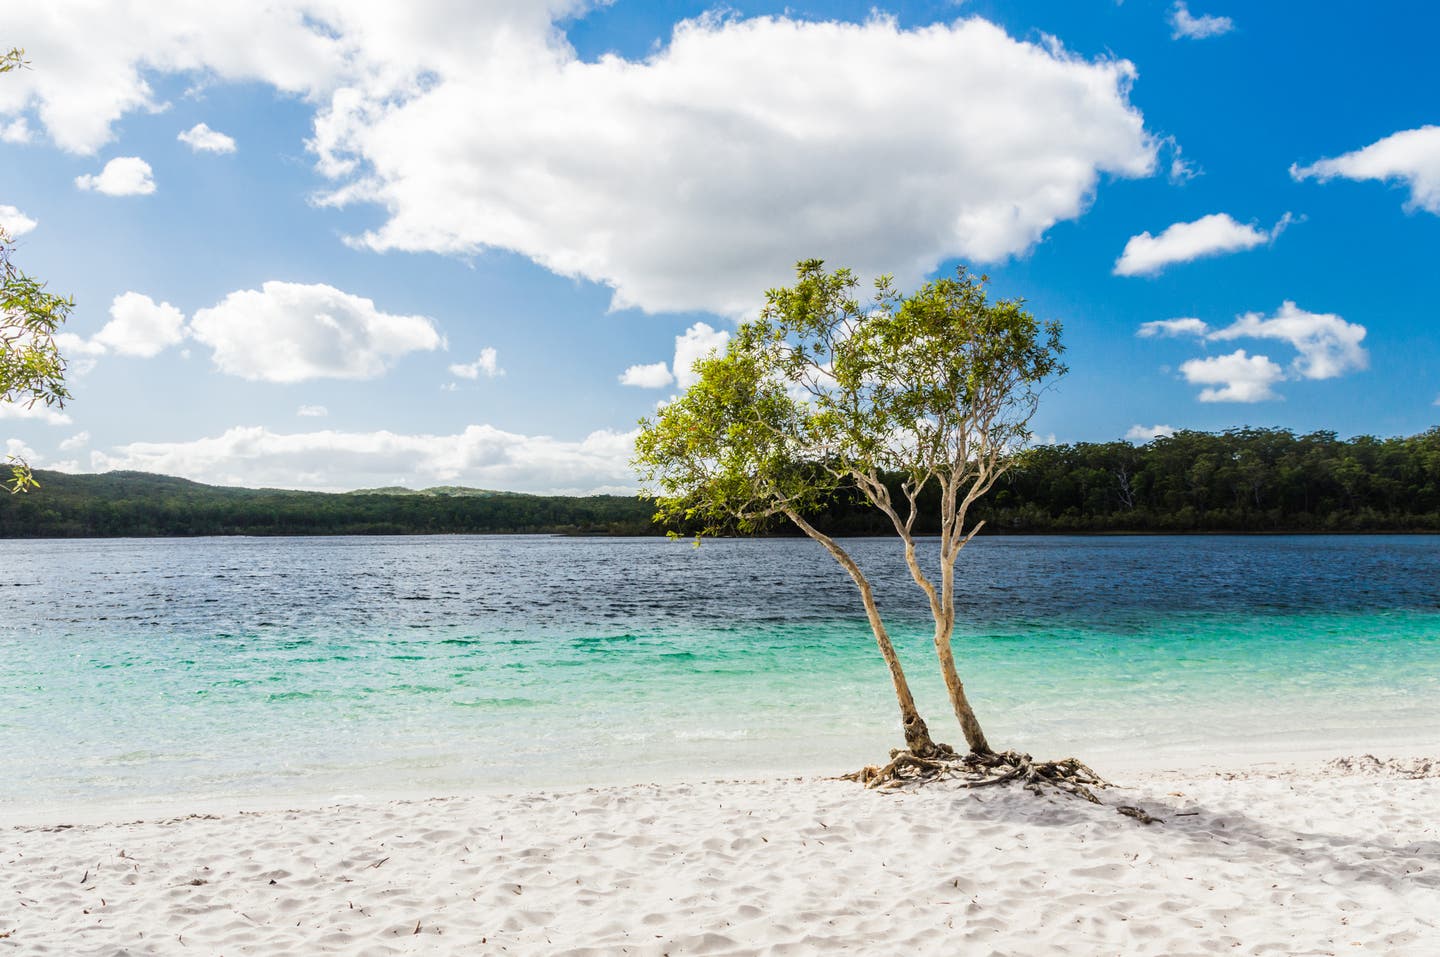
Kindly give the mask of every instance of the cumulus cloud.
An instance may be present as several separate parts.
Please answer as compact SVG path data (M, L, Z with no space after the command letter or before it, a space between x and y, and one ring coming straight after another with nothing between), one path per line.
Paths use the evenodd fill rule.
M23 16L15 3L0 8L0 35L25 31L27 47L46 67L0 87L0 116L32 109L62 148L91 153L108 141L115 121L132 110L159 108L146 75L197 71L210 81L259 81L317 104L311 145L322 173L336 180L325 202L376 204L386 213L384 225L353 240L364 247L462 254L493 248L514 251L557 273L609 285L615 306L657 311L703 309L739 315L755 308L764 289L790 279L786 264L815 254L865 273L890 272L909 285L949 257L992 262L1026 251L1055 224L1082 215L1103 176L1150 176L1156 166L1156 142L1128 97L1136 70L1124 60L1080 58L1045 36L1023 43L980 17L908 30L880 15L860 24L708 15L676 25L669 43L641 59L580 60L557 26L600 0L489 0L485 3L280 0L265 4L220 0L189 12L167 5L94 6L77 0L48 0L45 21Z
M1239 223L1226 213L1206 215L1193 222L1172 224L1157 237L1146 231L1130 238L1114 267L1114 274L1123 276L1154 275L1173 264L1250 249L1274 240L1294 219L1288 212L1270 231Z
M1209 326L1198 318L1186 317L1172 319L1151 321L1141 324L1136 334L1140 338L1173 337L1188 335L1203 337L1208 331Z
M157 303L148 296L131 291L115 296L109 310L111 318L96 334L87 339L75 333L60 333L54 338L64 355L93 357L112 353L121 355L146 358L153 357L167 347L181 341L185 334L183 313L168 302ZM82 374L88 370L88 364L77 367L72 363L72 367Z
M483 375L489 378L505 375L504 370L498 366L498 358L496 349L492 347L484 347L474 362L462 364L453 364L449 366L449 371L457 377L474 380Z
M705 17L677 25L669 45L642 62L606 57L589 64L552 50L549 61L516 64L509 56L482 58L396 105L337 95L317 122L314 143L323 168L343 181L328 201L378 203L389 213L385 224L354 239L366 248L462 253L496 247L519 252L555 272L608 284L616 308L744 314L756 308L764 289L789 280L788 263L816 254L865 274L892 271L904 286L948 257L994 262L1029 249L1055 223L1081 216L1102 174L1142 176L1153 172L1157 148L1127 96L1134 69L1121 60L1084 61L1050 44L1020 43L981 19L906 31L885 17L855 24Z
M629 366L619 377L621 384L646 388L659 388L675 383L684 390L699 380L693 365L715 353L723 353L730 338L730 332L715 329L705 322L696 322L675 338L674 360L669 366L664 362Z
M1146 426L1135 424L1125 433L1125 439L1132 442L1148 442L1157 438L1168 437L1174 434L1176 430L1172 426L1161 424Z
M0 86L0 117L33 109L53 140L68 152L93 153L112 138L114 122L133 110L160 111L168 105L157 98L146 77L169 73L199 75L202 82L260 82L318 103L340 89L364 90L376 100L416 86L427 72L459 70L491 46L499 50L521 47L538 57L559 41L552 24L605 0L486 0L482 3L457 4L452 0L410 0L402 5L385 0L213 0L204 4L97 4L84 0L45 0L43 16L36 16L34 4L0 3L0 36L23 36L28 56L44 68L10 74Z
M177 139L190 146L193 151L223 154L236 152L236 141L228 135L212 129L207 124L202 122L189 129L178 134Z
M87 431L82 431L58 443L58 449L62 451L74 451L78 449L86 447L89 443L91 436Z
M1188 360L1179 369L1189 383L1207 386L1198 394L1201 402L1233 402L1252 403L1281 397L1271 387L1285 378L1284 370L1264 355L1248 356L1245 350L1241 349L1228 355Z
M1226 34L1234 30L1234 22L1230 17L1206 15L1195 16L1190 13L1186 3L1178 2L1172 7L1169 21L1172 27L1172 39L1188 38L1193 39L1202 39Z
M16 238L30 232L38 225L37 221L21 212L17 207L9 205L0 205L0 229L12 238Z
M1407 184L1411 193L1405 207L1412 211L1418 208L1440 216L1440 126L1429 125L1419 128L1395 133L1361 149L1333 158L1322 159L1307 166L1291 165L1290 174L1297 181L1312 178L1322 182L1339 177L1355 180L1397 181Z
M597 431L578 441L508 433L487 425L470 425L458 434L444 435L323 431L282 435L262 427L235 427L216 436L181 442L134 442L107 452L92 452L90 465L93 470L134 469L176 475L213 484L337 490L402 483L412 485L455 484L496 489L560 494L631 493L639 483L629 465L635 432Z
M627 368L619 377L620 384L645 388L661 388L672 384L675 380L667 363L661 361L655 363L634 365Z
M1232 325L1210 332L1206 338L1215 341L1228 341L1242 338L1271 339L1287 342L1299 353L1290 365L1295 377L1310 379L1328 379L1368 367L1368 354L1361 344L1368 333L1364 326L1348 322L1334 314L1314 314L1298 308L1294 302L1285 301L1273 316L1267 317L1260 313L1249 313L1239 316Z
M0 87L0 117L32 108L51 137L62 149L92 154L112 138L112 126L123 114L140 109L155 111L165 107L155 97L146 75L167 72L200 72L222 80L259 80L288 93L317 94L338 75L343 43L317 20L306 21L307 7L319 14L324 3L252 3L247 0L221 0L203 5L92 4L77 0L47 0L41 17L30 4L0 4L0 35L23 37L29 58L45 68L12 73Z
M139 157L118 157L108 161L99 174L86 174L76 177L74 182L78 189L99 192L106 195L115 196L147 195L155 192L156 187L153 179L152 170L148 163Z
M9 419L35 421L50 425L68 425L73 421L69 414L57 407L38 402L31 404L0 398L0 419Z
M296 415L302 417L324 417L328 416L328 408L322 405L300 405L296 411Z
M1362 344L1368 332L1363 325L1345 321L1340 315L1309 313L1287 299L1271 317L1255 312L1240 315L1228 326L1213 330L1199 318L1185 318L1142 323L1136 335L1147 338L1191 335L1208 342L1228 342L1241 339L1271 340L1289 344L1297 353L1285 369L1265 355L1248 355L1243 349L1225 356L1194 359L1181 364L1180 371L1190 383L1210 386L1200 393L1201 401L1213 402L1224 401L1253 402L1279 397L1272 387L1283 380L1325 380L1368 368L1368 354Z
M179 309L166 302L157 304L148 296L133 292L127 292L114 298L110 308L111 320L91 339L92 343L116 354L146 358L152 357L167 347L181 341L184 336L184 315Z
M699 379L693 367L700 360L718 352L723 353L731 335L727 331L714 329L705 322L697 322L676 338L673 371L676 383L683 389L692 385Z
M379 311L372 300L352 295L325 284L303 284L269 281L260 289L232 292L216 306L197 311L189 327L190 336L213 349L213 360L218 370L250 380L290 383L319 378L366 379L382 375L394 360L410 352L434 350L443 346L443 339L430 318L414 315L394 315Z

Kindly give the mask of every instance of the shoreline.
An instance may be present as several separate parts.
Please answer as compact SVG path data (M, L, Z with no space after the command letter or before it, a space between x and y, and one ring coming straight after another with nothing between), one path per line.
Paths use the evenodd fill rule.
M947 784L887 794L828 778L796 777L595 787L231 812L113 823L4 825L0 954L320 952L342 954L491 953L647 954L866 953L884 945L924 954L983 952L1216 953L1433 953L1440 942L1440 837L1433 811L1440 802L1440 759L1387 757L1134 772L1101 794L1106 806L1033 796L1019 789L964 790ZM1147 826L1115 812L1119 804L1139 806L1164 822Z
M727 773L694 775L682 769L635 778L618 777L586 781L563 780L528 784L508 780L487 786L434 789L375 784L333 789L217 795L172 794L81 801L47 800L0 806L0 830L54 826L97 826L180 820L198 816L282 812L310 812L331 808L423 803L432 801L508 798L526 795L560 796L597 791L647 787L720 786L788 781L820 782L834 779L867 763L882 763L885 751L877 751L872 757L843 766L818 758L793 768L767 766ZM1078 750L1074 755L1110 781L1143 780L1156 776L1198 777L1207 775L1285 773L1371 752L1395 760L1418 760L1440 753L1440 746L1416 739L1398 745L1369 748L1353 743L1343 747L1308 746L1215 749L1177 760L1172 748L1158 761L1148 757L1107 754L1097 761ZM1049 761L1073 755L1040 752L1035 757Z

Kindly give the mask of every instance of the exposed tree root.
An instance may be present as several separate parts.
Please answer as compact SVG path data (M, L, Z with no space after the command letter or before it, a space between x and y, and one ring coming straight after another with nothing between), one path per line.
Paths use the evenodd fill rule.
M1048 788L1082 798L1096 804L1101 803L1091 789L1110 786L1096 772L1073 757L1057 761L1035 761L1030 755L1012 750L1001 753L959 755L950 746L941 744L922 754L902 749L891 750L889 763L883 766L869 766L841 777L846 780L856 781L871 789L902 789L945 780L958 781L962 787L974 788L1017 783L1038 796Z

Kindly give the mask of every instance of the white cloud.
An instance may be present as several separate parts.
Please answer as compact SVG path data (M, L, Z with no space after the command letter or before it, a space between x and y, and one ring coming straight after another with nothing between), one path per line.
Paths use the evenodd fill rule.
M1180 370L1189 383L1208 386L1198 395L1201 402L1234 402L1251 403L1280 397L1271 387L1285 377L1284 370L1264 355L1249 356L1241 349L1229 355L1189 360L1181 365Z
M1156 164L1156 143L1128 96L1136 72L1128 61L1074 56L1048 36L1022 43L979 17L909 30L878 14L861 24L708 15L679 24L667 45L642 59L579 59L556 25L601 0L489 0L482 4L419 0L407 4L328 0L109 5L47 0L45 18L28 15L25 4L0 4L0 35L22 35L40 68L0 86L0 117L32 110L62 149L89 153L108 142L114 122L131 110L161 108L145 77L185 72L211 82L259 81L317 104L312 145L323 173L336 179L327 201L376 203L388 214L383 225L355 241L374 248L462 254L493 248L515 251L561 275L581 277L612 286L615 306L744 314L758 305L764 289L791 279L787 264L815 254L862 273L893 272L904 287L948 258L995 262L1028 250L1055 224L1082 216L1103 176L1150 176Z
M149 163L138 157L118 157L108 161L99 174L85 174L75 178L75 185L82 190L94 191L113 196L147 195L154 193L156 188Z
M97 356L106 354L106 348L92 340L73 333L57 333L53 338L62 355L67 358L67 373L82 374L88 373L95 365L92 359L77 361L75 356Z
M328 416L328 408L322 405L300 405L296 411L296 415L302 417L324 417Z
M321 167L341 177L333 202L373 201L386 209L388 221L355 241L369 248L461 253L490 248L511 249L557 272L613 286L613 305L659 311L702 309L736 315L755 310L765 289L789 281L794 260L817 254L867 275L888 270L905 286L953 255L989 263L1026 251L1055 223L1081 216L1101 175L1149 176L1156 150L1127 94L1134 68L1118 59L1089 63L1050 46L1018 42L979 18L908 31L881 17L862 24L703 18L678 25L669 45L641 63L612 57L586 63L551 49L547 60L481 59L396 106L338 94L316 125Z
M91 437L87 431L82 431L58 443L59 450L64 451L73 451L84 447L88 445Z
M675 339L674 360L669 369L664 362L630 366L619 378L621 384L649 388L658 388L674 383L684 390L699 380L693 368L696 362L718 352L722 354L731 336L727 331L715 329L705 322L696 322Z
M1234 22L1230 17L1206 15L1195 16L1191 14L1185 2L1178 2L1171 8L1170 23L1173 29L1172 39L1184 38L1201 39L1222 35L1231 32L1234 28Z
M672 384L675 380L667 364L662 361L657 363L634 365L629 367L619 377L620 384L645 388L661 388Z
M395 359L410 352L441 349L444 341L430 319L419 315L393 315L378 311L372 300L348 294L325 284L298 284L270 280L259 289L233 292L215 306L197 311L190 325L189 335L213 349L213 360L218 370L247 379L289 383L319 378L366 379L381 375Z
M65 150L90 154L111 140L113 123L126 113L139 109L157 111L166 104L156 100L145 75L192 71L225 80L260 80L286 92L316 94L332 81L342 60L342 39L329 34L319 20L306 21L307 9L321 15L327 3L253 3L246 0L220 0L202 5L170 4L96 4L75 0L47 0L43 7L14 3L0 4L0 35L23 37L28 56L37 68L10 74L0 86L0 116L33 108L52 139Z
M1159 145L1169 152L1170 156L1168 171L1168 179L1173 184L1179 185L1187 182L1203 174L1203 170L1184 158L1182 148L1175 136L1166 136L1158 141Z
M0 419L8 419L37 421L49 425L62 425L71 424L72 420L69 414L54 406L48 406L41 402L33 404L0 399Z
M1206 215L1193 222L1172 224L1157 237L1146 231L1129 239L1114 267L1114 274L1123 276L1152 275L1173 264L1250 249L1274 240L1293 220L1288 212L1269 233L1252 225L1241 224L1226 213Z
M5 455L9 458L22 460L33 466L38 465L41 460L39 454L22 440L17 438L10 438L6 440Z
M388 432L352 433L334 431L282 434L260 427L234 427L219 435L186 442L134 442L107 452L93 451L90 464L93 470L132 469L176 475L214 484L338 490L395 484L398 475L409 485L459 484L493 489L564 494L606 492L631 493L638 483L629 465L635 434L599 430L576 442L510 433L485 425L473 425L454 435L411 435Z
M1176 337L1184 335L1204 336L1208 332L1209 326L1199 318L1187 317L1164 320L1149 321L1142 324L1137 331L1136 336L1143 338L1166 337Z
M695 363L715 352L723 352L730 338L729 333L723 330L715 330L705 322L697 322L676 338L673 368L674 379L681 389L687 388L697 381L698 377L693 368Z
M1285 342L1297 351L1287 370L1264 355L1247 356L1243 349L1229 355L1187 361L1179 368L1189 383L1213 386L1201 392L1200 400L1252 402L1278 397L1272 387L1282 380L1326 380L1367 368L1369 356L1362 344L1368 332L1365 327L1334 314L1314 314L1298 308L1294 302L1286 300L1272 317L1255 312L1239 315L1230 325L1214 330L1197 318L1184 318L1143 323L1136 334L1145 338L1192 335L1210 342L1226 342L1242 339L1258 339Z
M317 103L341 87L366 90L378 98L414 87L430 71L455 71L478 57L519 47L536 56L560 41L551 24L606 0L491 0L462 4L451 0L410 0L402 4L377 0L215 0L205 3L94 3L89 0L45 0L44 4L0 3L0 36L23 36L26 50L36 69L10 74L0 86L0 117L33 108L57 145L72 152L93 153L111 139L114 121L134 110L160 111L168 105L156 98L146 76L183 73L191 84L258 81Z
M1168 437L1174 434L1176 430L1170 425L1158 424L1147 427L1136 423L1125 433L1125 439L1132 442L1148 442L1160 437Z
M1364 326L1348 322L1334 314L1314 314L1298 308L1294 302L1284 301L1274 316L1266 317L1260 313L1249 313L1239 316L1231 325L1209 333L1207 338L1216 341L1227 341L1243 338L1273 339L1289 343L1299 353L1290 366L1295 376L1308 379L1327 379L1366 368L1368 364L1368 354L1361 344L1368 333Z
M7 123L0 123L0 142L15 144L25 144L32 141L32 135L26 117L20 117Z
M1296 181L1312 177L1322 182L1338 177L1356 180L1402 181L1408 185L1411 195L1405 207L1410 210L1421 209L1440 216L1440 126L1431 125L1395 133L1361 149L1334 158L1322 159L1308 166L1291 165L1290 174Z
M491 378L504 375L504 370L498 367L498 360L496 348L486 347L481 350L478 358L474 362L466 364L453 364L449 366L449 372L461 378L476 380L482 375Z
M0 230L2 230L12 238L16 238L30 232L38 225L37 221L21 212L17 207L9 205L0 205Z
M148 296L131 291L114 297L109 311L111 318L96 334L88 339L73 333L59 333L54 338L62 353L68 357L105 355L110 353L145 358L153 357L167 347L181 341L185 336L183 312L167 302L157 304ZM72 370L82 374L88 371L94 362L78 365L72 362Z
M152 357L167 347L181 341L184 335L184 316L179 309L166 302L157 304L150 297L134 292L127 292L115 297L110 308L111 320L92 338L92 342L118 354L145 358Z
M236 141L228 135L212 129L207 124L202 122L189 129L178 134L177 139L191 147L193 151L224 154L236 152Z
M980 18L908 31L879 16L863 24L704 17L677 25L669 45L641 62L609 57L582 63L569 50L501 51L474 58L403 101L378 103L351 89L337 93L317 120L314 144L323 170L340 180L328 202L376 202L389 214L384 225L354 240L366 247L461 254L494 247L515 251L555 272L608 284L615 308L745 314L758 306L766 288L790 281L794 261L815 254L868 275L893 271L900 286L911 284L948 257L995 262L1029 249L1054 224L1083 214L1102 175L1143 176L1153 173L1157 148L1127 96L1134 68L1123 60L1084 61L1049 43L1022 43Z

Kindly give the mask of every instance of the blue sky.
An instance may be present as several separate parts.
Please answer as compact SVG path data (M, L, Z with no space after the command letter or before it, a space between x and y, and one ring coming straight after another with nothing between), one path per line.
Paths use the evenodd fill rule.
M1440 419L1435 323L1440 295L1440 69L1430 49L1440 13L1398 2L1369 8L1100 0L777 4L551 0L390 3L329 0L165 5L55 1L0 8L0 47L24 46L31 68L0 77L0 223L17 237L16 263L77 300L65 342L74 399L60 416L0 408L0 436L37 465L85 472L131 467L228 484L330 489L457 484L535 491L629 490L628 447L635 421L684 385L687 360L715 343L805 256L917 283L962 261L990 275L995 295L1024 296L1037 316L1063 322L1071 371L1034 423L1047 441L1106 441L1171 428L1262 426L1384 435L1418 433Z

